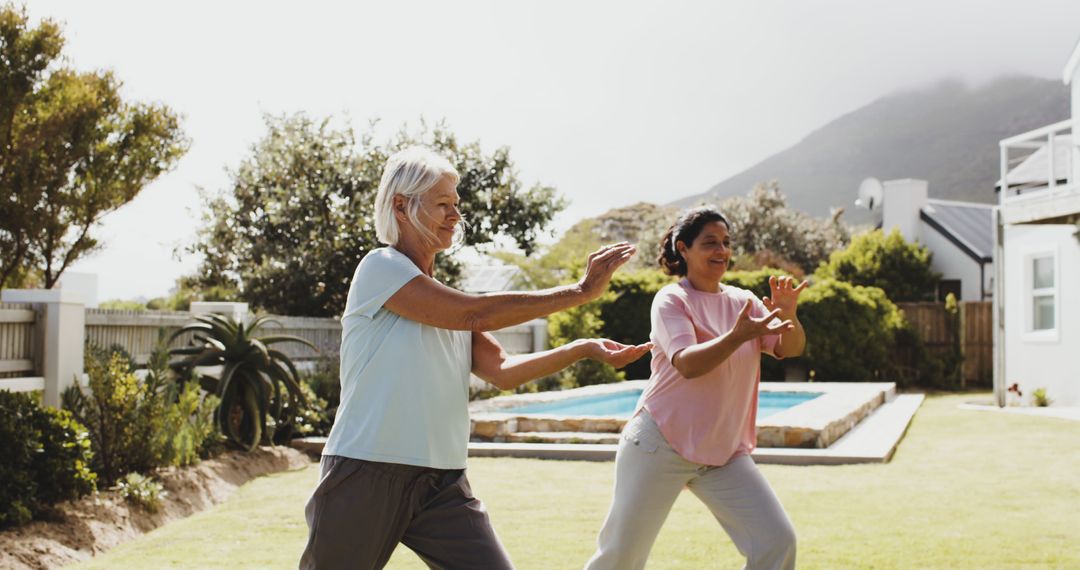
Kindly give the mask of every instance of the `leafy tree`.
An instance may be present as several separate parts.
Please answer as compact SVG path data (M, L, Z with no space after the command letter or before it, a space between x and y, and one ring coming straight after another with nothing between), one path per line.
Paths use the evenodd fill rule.
M158 297L148 300L145 307L150 310L167 311L189 311L191 303L195 301L219 301L236 302L241 300L239 291L228 285L219 285L204 287L199 284L196 279L190 276L183 276L177 279L176 284L171 290L167 297Z
M922 245L905 241L899 230L895 229L887 235L881 230L874 230L854 237L847 248L832 253L827 263L822 264L815 274L818 278L831 278L857 285L880 288L885 291L891 301L898 302L932 300L940 276L931 269L932 253Z
M147 310L147 305L137 300L111 299L101 302L98 306L99 309L108 310L117 310L142 312Z
M543 289L579 278L584 268L587 256L604 244L626 241L637 245L638 253L627 265L624 270L643 270L656 269L657 265L655 259L660 238L678 214L678 209L642 202L628 206L613 209L597 217L584 219L573 226L555 243L543 249L542 255L524 255L502 251L490 253L497 259L518 266L522 271L522 280L516 286L532 289Z
M733 245L737 256L736 267L751 270L770 265L780 267L793 274L800 274L793 265L805 272L810 272L832 252L844 246L849 238L849 230L839 221L843 210L836 210L831 218L822 220L787 207L787 201L775 180L755 186L748 197L733 197L720 202L717 207L731 223ZM763 253L761 263L747 263L746 257L752 257Z
M0 227L0 286L11 285L52 287L67 267L99 246L92 233L104 216L132 200L151 181L170 168L185 151L187 142L180 129L178 117L166 106L124 102L119 95L120 83L110 71L78 72L64 65L61 54L64 41L58 25L48 19L31 28L26 12L9 4L0 8Z
M376 144L369 132L358 139L351 129L334 128L328 119L317 122L303 115L265 118L268 132L232 174L232 186L225 196L208 201L205 224L190 251L200 254L204 260L192 281L203 287L237 288L242 298L263 310L284 314L322 316L338 314L344 305L352 273L367 251L380 246L374 232L374 199L386 159L395 151L412 144L425 144L449 158L462 176L458 189L466 222L465 244L485 244L498 235L510 236L526 254L533 252L538 235L564 205L552 188L539 185L524 190L505 147L485 155L477 142L463 144L441 124L415 133L401 132L387 144ZM453 282L461 270L450 256L439 256L437 269L444 279Z

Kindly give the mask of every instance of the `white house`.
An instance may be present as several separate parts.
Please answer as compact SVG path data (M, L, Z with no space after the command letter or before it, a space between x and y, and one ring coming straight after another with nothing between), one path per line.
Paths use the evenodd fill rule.
M1072 118L1000 141L1001 157L999 187L999 204L995 211L995 258L997 262L994 299L995 338L994 387L998 405L1005 406L1008 388L1016 384L1029 404L1033 390L1044 388L1055 405L1080 406L1080 225L1080 150L1072 135L1080 130L1080 47L1078 43L1064 70L1064 83L1071 86Z
M911 179L890 180L880 184L872 179L868 183L874 186L873 192L880 195L870 201L882 208L882 229L888 232L897 227L907 241L917 241L932 252L932 269L942 275L938 288L938 298L943 300L946 294L953 293L958 300L969 301L987 300L992 296L993 270L993 205L928 198L928 184L925 180Z

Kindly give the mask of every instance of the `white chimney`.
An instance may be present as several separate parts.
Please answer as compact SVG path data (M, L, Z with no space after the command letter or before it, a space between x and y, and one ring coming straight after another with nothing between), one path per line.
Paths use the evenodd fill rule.
M928 184L926 180L912 179L887 180L883 183L882 220L883 231L888 235L895 227L899 229L905 240L912 242L919 239L920 217L920 211L927 204L928 194Z

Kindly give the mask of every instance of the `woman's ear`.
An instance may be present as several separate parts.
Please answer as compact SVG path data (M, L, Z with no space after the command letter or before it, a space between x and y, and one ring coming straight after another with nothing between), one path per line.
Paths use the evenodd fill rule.
M409 221L407 210L407 201L405 197L399 194L393 196L392 201L393 199L392 205L394 214L399 223L404 223Z
M687 249L686 244L680 240L675 242L675 250L680 256L685 258L685 253Z

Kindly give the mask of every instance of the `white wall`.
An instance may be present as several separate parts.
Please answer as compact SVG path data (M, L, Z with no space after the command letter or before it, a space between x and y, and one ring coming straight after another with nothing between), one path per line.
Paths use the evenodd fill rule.
M978 301L983 300L982 291L979 286L981 278L989 300L991 291L990 287L993 270L992 262L985 265L985 275L980 275L979 263L973 259L936 230L924 222L922 223L920 242L933 253L932 264L932 269L942 275L942 279L957 279L961 281L961 300L966 301Z
M1072 157L1072 183L1080 183L1080 64L1073 71L1071 83L1071 106L1073 142Z
M1044 387L1056 405L1080 406L1080 323L1077 319L1080 314L1080 245L1074 235L1076 225L1030 225L1006 226L1004 245L1005 301L1004 305L1005 333L1005 386L1018 382L1027 402L1033 390ZM1057 297L1056 334L1039 338L1028 331L1031 308L1029 255L1043 252L1054 252L1057 260Z

